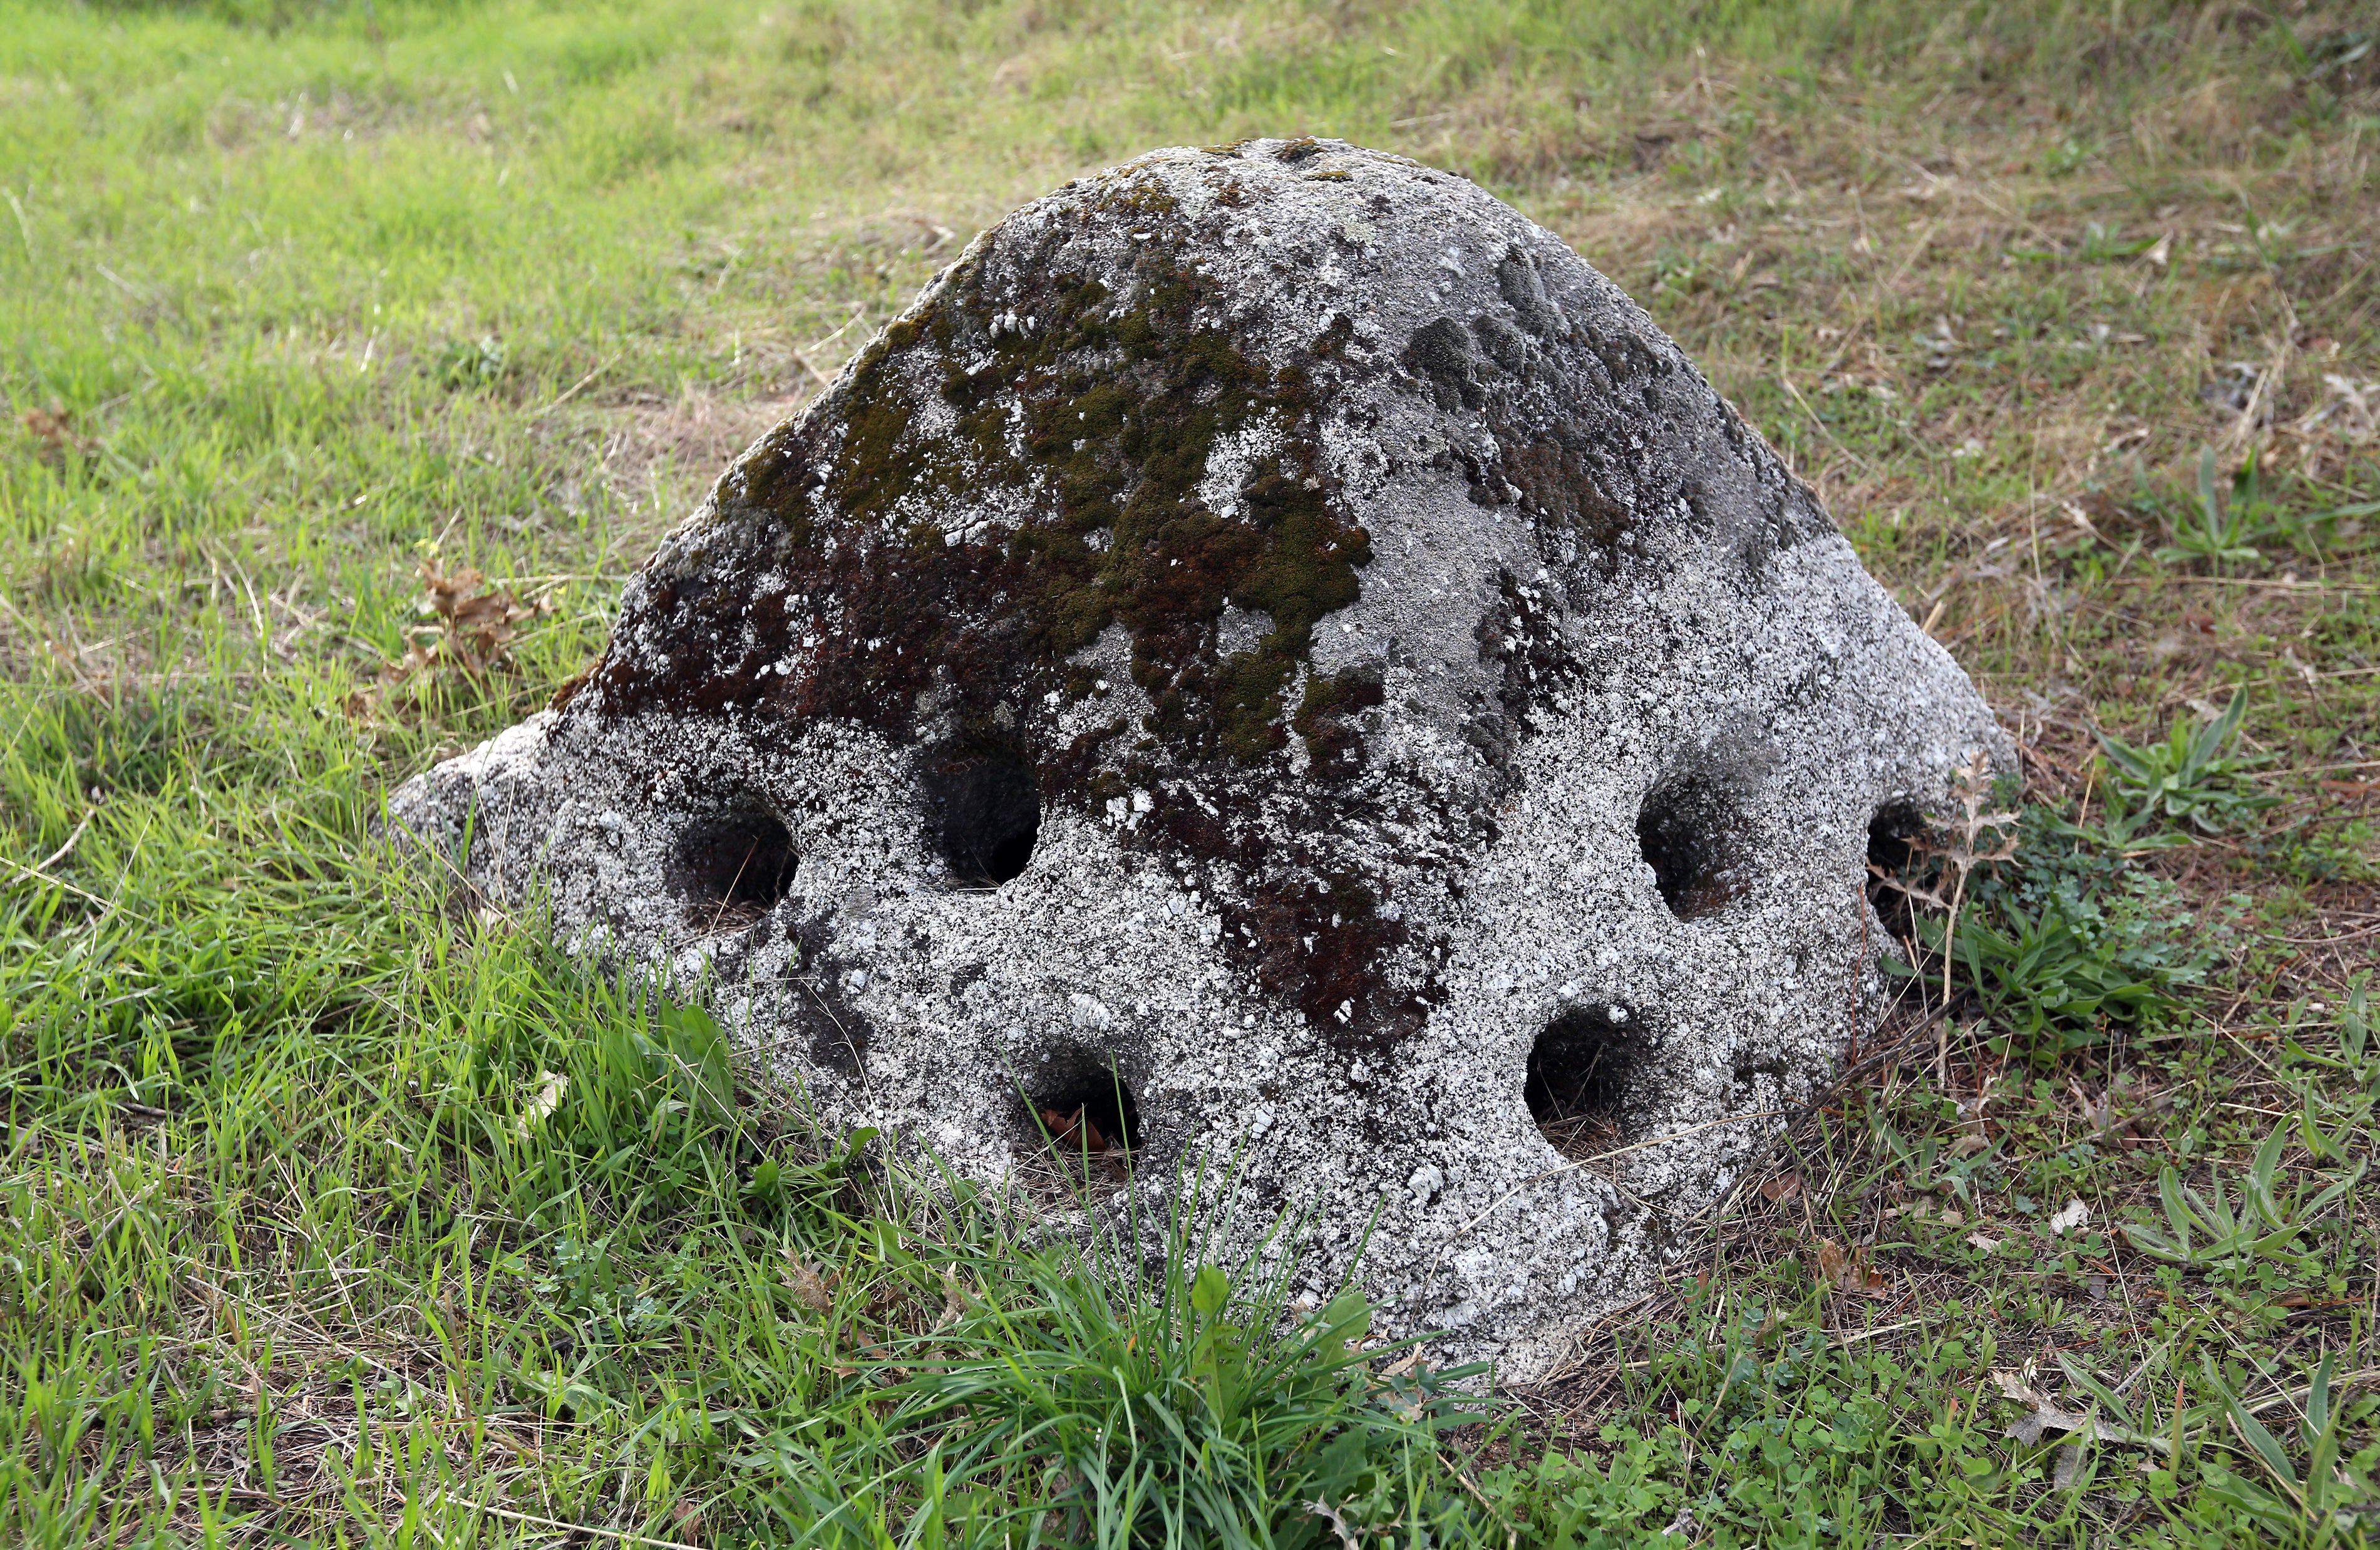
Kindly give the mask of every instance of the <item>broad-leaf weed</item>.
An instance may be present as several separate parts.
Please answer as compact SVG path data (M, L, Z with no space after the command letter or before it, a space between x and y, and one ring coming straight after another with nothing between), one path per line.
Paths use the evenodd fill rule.
M2360 1160L2350 1174L2305 1200L2302 1187L2291 1189L2286 1198L2277 1193L2277 1172L2289 1126L2285 1122L2273 1130L2241 1177L2237 1202L2214 1179L2204 1193L2182 1182L2172 1165L2161 1169L2158 1187L2167 1227L2140 1223L2124 1224L2120 1229L2138 1250L2170 1263L2204 1270L2234 1271L2256 1259L2266 1258L2295 1264L2308 1260L2295 1249L2297 1240L2324 1212L2343 1199L2362 1178L2367 1164Z
M2259 452L2252 449L2230 479L2228 491L2218 494L2216 447L2202 446L2197 465L2195 500L2170 526L2173 543L2157 549L2155 558L2167 566L2204 562L2218 569L2234 564L2255 565L2265 558L2264 548L2281 543L2308 556L2316 556L2339 539L2338 522L2380 512L2380 502L2364 502L2304 512L2291 510L2264 473Z
M2127 834L2143 820L2167 819L2209 834L2222 833L2251 814L2277 805L2278 798L2243 787L2243 777L2263 759L2230 752L2247 707L2246 690L2241 689L2218 715L2193 729L2187 721L2177 721L2164 741L2135 746L2101 730L2097 736L2111 765L2111 819L2120 804Z

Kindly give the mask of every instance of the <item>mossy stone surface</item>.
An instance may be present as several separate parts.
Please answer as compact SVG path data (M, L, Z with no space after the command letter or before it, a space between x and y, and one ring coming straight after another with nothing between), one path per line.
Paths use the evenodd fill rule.
M2007 741L1958 669L1866 576L1808 492L1633 304L1551 236L1460 177L1330 140L1163 151L1053 192L985 233L803 413L748 450L631 584L604 661L550 712L407 787L392 806L498 898L544 897L565 939L712 999L757 1056L800 1081L829 1122L883 1127L986 1183L1047 1172L1034 1115L1121 1081L1141 1133L1103 1214L1201 1165L1235 1179L1237 1232L1308 1207L1298 1273L1322 1292L1355 1254L1392 1330L1443 1329L1448 1355L1500 1353L1514 1375L1544 1371L1737 1170L1778 1109L1824 1079L1877 994L1862 863L1875 814L1937 801L1978 749L2009 770ZM1600 1105L1621 1155L1592 1170L1564 1166L1531 1110L1548 1093ZM763 889L725 852L749 836Z

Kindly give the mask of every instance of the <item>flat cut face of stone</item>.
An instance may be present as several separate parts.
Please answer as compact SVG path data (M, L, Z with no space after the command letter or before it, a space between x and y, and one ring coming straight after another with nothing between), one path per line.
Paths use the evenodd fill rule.
M2010 745L1962 674L1865 573L1813 497L1639 309L1551 235L1461 177L1333 141L1262 141L1155 153L1057 190L986 232L802 414L752 446L630 583L605 657L546 712L398 791L391 813L503 900L542 899L565 941L704 991L756 1056L800 1081L829 1122L882 1127L986 1184L1012 1180L1043 1154L1043 1112L1087 1117L1134 1163L1106 1210L1197 1169L1226 1177L1247 1233L1305 1212L1293 1275L1325 1295L1355 1262L1391 1330L1445 1329L1450 1356L1499 1355L1510 1378L1545 1372L1733 1178L1781 1108L1825 1079L1879 997L1864 870L1871 827L1940 803L1975 751L2010 771Z

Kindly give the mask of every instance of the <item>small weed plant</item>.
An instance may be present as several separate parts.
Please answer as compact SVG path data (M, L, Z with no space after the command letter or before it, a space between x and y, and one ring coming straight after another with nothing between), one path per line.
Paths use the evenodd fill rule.
M2203 982L2216 960L2212 942L2190 930L2173 889L2127 865L2045 807L2032 804L2008 815L2010 838L1983 860L1964 909L1955 919L1925 875L1935 848L1912 847L1917 880L1901 896L1936 909L1910 909L1902 919L1909 945L1942 967L1943 984L1961 983L2030 1060L2045 1064L2104 1040L2112 1026L2156 1029L2180 1011L2187 990ZM1910 964L1888 958L1887 968L1906 977L1918 973ZM1943 844L1958 849L1956 835Z
M2178 720L2163 741L2135 746L2102 730L2097 736L2111 768L2105 826L2110 839L2129 839L2149 823L2171 822L2209 835L2230 831L2255 814L2278 804L2279 798L2247 786L2247 777L2264 760L2234 751L2248 702L2246 690L2237 690L2222 711L2193 727L2187 719Z
M2204 1193L2184 1182L2169 1164L2159 1171L2158 1190L2164 1212L2164 1225L2126 1224L2121 1231L2136 1249L2168 1263L2217 1272L2235 1271L2266 1258L2301 1268L2316 1263L2297 1249L2308 1227L2338 1202L2362 1179L2368 1160L2358 1157L2351 1171L2306 1199L2301 1189L2277 1195L2277 1169L2289 1129L2286 1124L2273 1129L2240 1178L2237 1201L2216 1179ZM2335 1155L2340 1151L2335 1142L2320 1139L2321 1154Z
M431 374L440 386L451 392L480 391L493 386L504 378L510 357L505 344L491 335L475 338L451 340L440 348L431 361Z
M2345 1451L2347 1409L2337 1395L2338 1358L2326 1354L2315 1367L2296 1422L2278 1435L2210 1374L2210 1385L2222 1395L2227 1421L2245 1446L2248 1471L2216 1462L2208 1467L2208 1495L2283 1544L2309 1550L2370 1544L2371 1519L2380 1509L2380 1493L2374 1488L2372 1449L2350 1458ZM2283 1434L2297 1442L2302 1463L2294 1458Z
M2214 445L2202 446L2197 461L2194 496L2170 522L2172 543L2155 551L2159 563L2180 566L2203 565L2220 571L2233 566L2254 566L2265 560L2267 552L2278 544L2308 558L2318 558L2350 538L2345 525L2380 512L2380 502L2352 502L2305 511L2288 500L2265 471L2259 451L2251 448L2224 488L2218 482L2218 456Z

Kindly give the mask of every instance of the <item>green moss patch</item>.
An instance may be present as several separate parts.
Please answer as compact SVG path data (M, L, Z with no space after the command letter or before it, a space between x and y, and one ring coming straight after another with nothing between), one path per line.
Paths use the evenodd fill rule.
M906 574L883 579L960 631L987 611L1012 612L1014 640L984 691L1009 692L1017 672L1054 671L1113 623L1131 631L1134 677L1157 706L1152 730L1178 759L1257 763L1286 742L1285 695L1320 618L1356 601L1370 538L1335 511L1314 436L1315 394L1307 371L1257 360L1224 330L1198 325L1213 283L1196 273L1172 199L1155 183L1131 183L1101 196L1101 214L1151 224L1120 294L1082 274L1058 242L1020 295L1000 294L981 263L961 272L939 298L891 327L863 360L841 405L839 443L756 470L752 494L800 551L825 557L809 516L815 469L848 527L863 531L905 513L914 520ZM950 519L922 519L991 488L1031 492L1041 510L1002 536L1000 551L948 563L944 535ZM1212 455L1226 436L1260 433L1274 449L1254 461L1228 510L1211 510L1199 493ZM1217 629L1227 604L1269 616L1272 627L1252 648L1224 654ZM923 384L935 382L948 414L926 415ZM1342 318L1316 352L1327 358L1348 334ZM950 641L919 641L925 655L948 660ZM989 593L965 594L996 573Z

